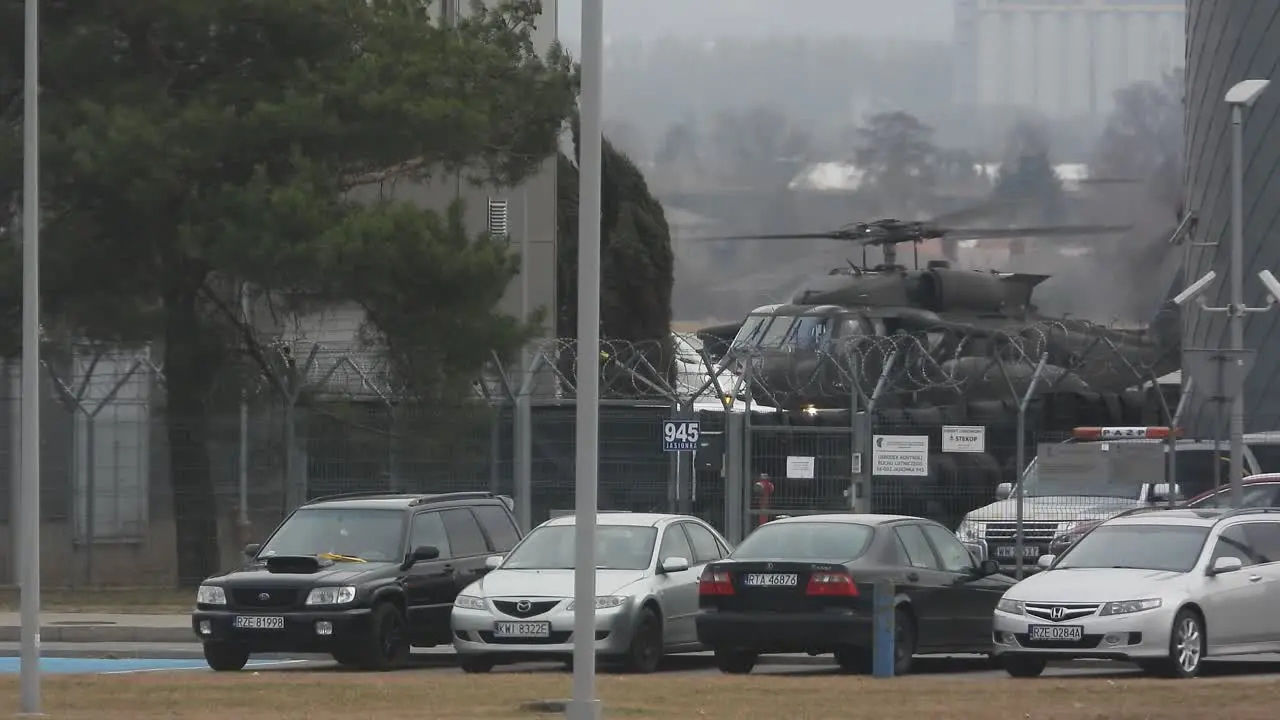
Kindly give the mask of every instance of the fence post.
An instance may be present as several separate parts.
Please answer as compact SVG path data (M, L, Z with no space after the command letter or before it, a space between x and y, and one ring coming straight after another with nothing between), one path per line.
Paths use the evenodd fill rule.
M889 356L883 368L872 393L866 404L866 410L862 413L863 417L859 450L862 458L862 491L864 512L872 512L874 495L874 452L873 443L875 410L887 386L888 378L896 363L899 352L895 349Z
M527 363L516 394L513 423L513 452L514 478L513 491L517 520L522 531L527 532L533 528L532 468L533 455L532 393L537 374L546 360L545 355L540 352L533 357L532 362Z
M873 676L877 678L892 678L895 673L895 588L892 580L882 579L875 582L873 586Z
M1016 472L1018 482L1014 484L1015 502L1015 544L1016 566L1015 577L1020 580L1024 575L1024 491L1021 475L1026 464L1025 454L1026 438L1026 414L1028 406L1047 363L1048 353L1043 353L1030 379L1029 385L1019 401L1017 420Z
M12 582L16 585L21 575L21 554L18 549L21 545L21 506L20 502L21 486L21 438L22 432L21 409L21 390L22 386L20 366L7 359L4 363L9 384L8 408L10 428L9 465L9 518L10 540L10 574Z
M745 496L746 474L746 451L744 443L746 433L745 420L745 413L735 412L726 409L724 431L724 461L723 466L725 514L725 534L730 543L737 544L744 536L744 521L747 511L743 506L742 500Z

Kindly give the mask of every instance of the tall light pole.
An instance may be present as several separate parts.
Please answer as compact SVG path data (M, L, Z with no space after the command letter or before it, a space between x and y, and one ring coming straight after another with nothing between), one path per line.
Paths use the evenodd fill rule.
M22 295L21 362L22 384L21 415L21 450L22 484L18 500L21 504L20 610L21 622L20 667L20 707L23 714L39 714L41 703L39 616L40 612L40 421L39 344L40 340L39 269L39 130L38 107L39 82L38 59L38 0L25 0L23 157L22 258Z
M1232 120L1232 157L1231 186L1232 206L1230 260L1230 302L1228 316L1230 335L1230 351L1244 351L1244 318L1248 310L1243 301L1243 246L1244 226L1243 197L1243 109L1252 106L1271 81L1264 79L1249 79L1236 84L1225 95L1225 102L1231 106ZM1229 480L1232 507L1243 507L1243 461L1244 401L1243 392L1245 373L1237 372L1232 376L1235 383L1230 416L1230 451Z
M572 698L565 714L573 720L596 720L601 715L596 695L595 612L599 408L602 138L603 45L603 0L582 0L581 21L582 50L581 54L578 316L576 427L575 552L574 632Z

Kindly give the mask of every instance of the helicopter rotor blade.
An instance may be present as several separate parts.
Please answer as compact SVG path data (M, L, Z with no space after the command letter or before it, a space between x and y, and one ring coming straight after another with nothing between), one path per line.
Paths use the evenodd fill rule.
M852 240L851 233L844 231L832 231L821 233L792 233L719 236L690 238L691 242L730 241L767 240L805 240L816 239L839 240Z
M1088 236L1098 236L1122 234L1132 229L1132 225L1081 225L1077 226L1056 226L982 229L946 229L942 233L949 240L972 240L1018 238L1035 239L1043 237Z

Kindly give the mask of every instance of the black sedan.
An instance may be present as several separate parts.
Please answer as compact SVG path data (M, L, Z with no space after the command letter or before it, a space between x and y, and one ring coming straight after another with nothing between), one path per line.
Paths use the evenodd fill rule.
M938 523L915 517L860 514L836 514L789 518L770 522L756 529L724 560L708 564L700 578L697 639L714 652L717 666L726 673L750 673L761 654L784 653L834 654L842 670L868 673L872 660L872 596L875 583L891 579L895 589L895 673L906 674L916 653L990 653L995 603L1015 581L999 573L994 560L977 561L956 536Z

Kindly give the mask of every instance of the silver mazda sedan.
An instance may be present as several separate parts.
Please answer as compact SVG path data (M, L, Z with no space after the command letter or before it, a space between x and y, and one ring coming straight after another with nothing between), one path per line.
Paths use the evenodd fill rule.
M704 564L727 557L731 548L722 536L700 519L681 515L605 512L597 515L596 652L601 661L619 663L630 672L654 672L664 654L699 651L694 619L698 611L698 583ZM504 557L489 558L493 570L461 592L452 609L453 644L464 672L489 672L495 664L548 659L571 661L573 646L574 545L575 521L572 515L548 520L533 530Z

